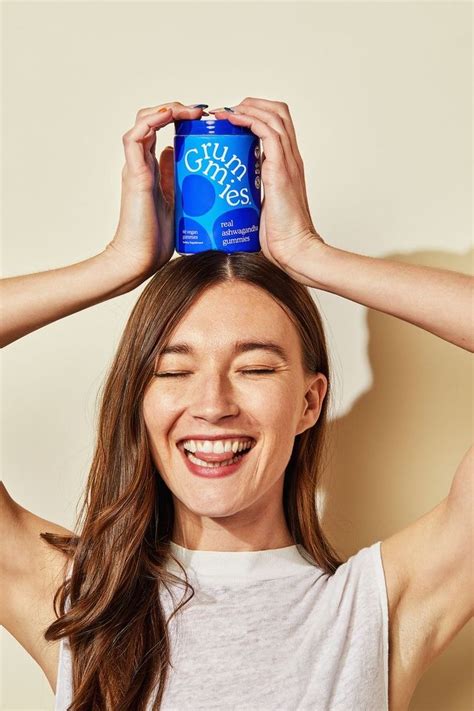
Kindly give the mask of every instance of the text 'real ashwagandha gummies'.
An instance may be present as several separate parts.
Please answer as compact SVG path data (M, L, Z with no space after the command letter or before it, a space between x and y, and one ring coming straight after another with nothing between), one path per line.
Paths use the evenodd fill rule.
M260 251L259 228L261 201L261 159L260 140L248 127L232 125L228 120L207 119L175 121L174 154L175 224L175 249L180 255L191 254L213 249L228 252L240 251L255 252Z

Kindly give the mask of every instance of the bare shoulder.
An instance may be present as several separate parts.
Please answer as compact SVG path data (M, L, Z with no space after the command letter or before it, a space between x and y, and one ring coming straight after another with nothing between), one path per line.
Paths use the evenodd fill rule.
M0 622L40 666L46 675L54 692L55 689L59 642L47 642L43 636L45 630L56 618L53 604L54 596L66 573L69 559L66 554L50 545L40 537L40 533L49 532L61 535L73 535L72 531L36 515L18 504L9 494L4 484L0 481L0 574L2 578L2 584L0 592Z
M20 580L33 576L57 578L59 583L62 579L67 569L68 557L61 551L50 545L40 537L40 533L47 532L68 536L75 535L69 529L36 515L23 507L10 496L3 482L0 482L0 561L2 571L7 578Z

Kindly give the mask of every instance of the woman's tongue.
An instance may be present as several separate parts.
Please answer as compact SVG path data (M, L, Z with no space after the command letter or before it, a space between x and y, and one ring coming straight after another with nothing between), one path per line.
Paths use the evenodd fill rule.
M204 452L198 450L192 454L199 459L210 463L215 462L221 462L229 460L236 456L244 454L247 450L240 452L234 453L233 451L220 453Z

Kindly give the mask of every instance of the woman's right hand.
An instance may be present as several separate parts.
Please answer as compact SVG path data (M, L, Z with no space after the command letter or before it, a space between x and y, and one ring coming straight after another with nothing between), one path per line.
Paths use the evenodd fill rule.
M122 173L122 191L119 223L113 240L106 246L105 251L114 258L127 276L146 279L153 274L171 258L174 252L174 163L173 146L168 146L162 151L158 162L155 155L156 133L166 125L180 119L197 119L201 117L203 108L186 106L179 102L171 102L150 108L144 108L138 111L135 124L122 138L126 161Z

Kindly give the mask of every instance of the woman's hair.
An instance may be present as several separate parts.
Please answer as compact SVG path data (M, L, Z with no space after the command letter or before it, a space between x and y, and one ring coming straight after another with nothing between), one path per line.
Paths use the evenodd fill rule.
M70 578L66 577L54 596L55 621L45 630L44 638L49 641L68 637L72 656L73 701L69 711L143 710L154 689L159 689L152 709L160 709L170 662L169 620L196 594L181 563L169 551L174 519L173 499L152 459L142 407L145 390L152 379L157 354L197 298L209 287L227 282L244 282L261 288L277 301L294 323L301 339L304 372L322 372L328 380L328 389L317 423L296 437L284 477L283 502L286 521L295 544L300 544L313 563L331 575L342 563L321 530L316 497L325 465L330 387L328 353L321 317L308 289L290 277L260 253L208 251L171 260L152 277L135 304L120 341L101 393L97 440L81 508L75 528L80 533L71 537L41 532L41 537L73 560ZM180 585L186 592L168 620L159 597L160 588ZM171 559L182 569L184 580L166 568Z

